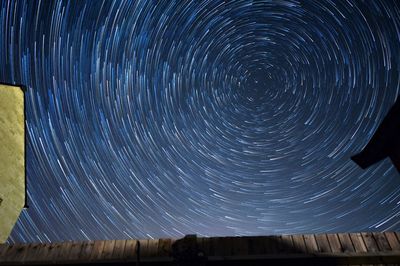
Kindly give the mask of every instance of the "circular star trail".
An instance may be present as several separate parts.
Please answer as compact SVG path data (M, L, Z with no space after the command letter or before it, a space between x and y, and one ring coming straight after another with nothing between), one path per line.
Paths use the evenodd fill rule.
M23 211L10 237L9 242L42 242L63 240L180 237L188 233L203 236L287 234L292 233L400 230L400 177L388 160L364 170L359 169L349 158L364 147L399 94L400 7L397 1L210 1L2 1L0 12L0 81L26 85L27 145L27 168L29 209Z

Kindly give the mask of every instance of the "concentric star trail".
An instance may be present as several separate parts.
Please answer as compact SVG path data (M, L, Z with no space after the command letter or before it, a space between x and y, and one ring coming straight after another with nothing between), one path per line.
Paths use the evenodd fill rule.
M27 149L27 168L29 209L23 211L8 242L42 242L67 240L178 237L188 234L209 236L400 230L400 177L388 160L365 170L360 169L349 159L364 147L398 96L400 85L400 4L396 1L262 1L237 0L233 1L0 1L0 81L26 85Z

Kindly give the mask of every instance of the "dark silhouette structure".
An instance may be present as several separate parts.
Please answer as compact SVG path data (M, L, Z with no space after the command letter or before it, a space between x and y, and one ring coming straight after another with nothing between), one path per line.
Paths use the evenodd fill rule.
M395 103L389 111L375 133L372 138L363 150L358 154L350 158L364 169L388 157L390 158L392 162L400 173L400 98L399 96Z

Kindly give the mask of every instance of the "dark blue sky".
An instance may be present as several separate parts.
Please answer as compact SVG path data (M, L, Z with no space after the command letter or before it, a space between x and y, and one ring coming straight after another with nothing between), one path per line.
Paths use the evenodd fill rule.
M26 85L27 135L27 167L29 210L24 210L10 237L9 242L56 241L75 239L104 239L176 237L194 233L202 236L243 235L261 235L294 233L400 230L400 177L388 160L363 171L349 159L364 147L399 94L400 6L397 1L226 1L145 1L0 1L0 81Z

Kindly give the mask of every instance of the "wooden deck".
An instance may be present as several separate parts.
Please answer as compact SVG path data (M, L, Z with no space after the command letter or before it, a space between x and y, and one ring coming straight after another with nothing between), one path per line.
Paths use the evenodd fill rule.
M100 264L161 265L261 265L269 264L318 265L360 265L365 264L400 265L400 234L396 232L379 233L322 234L245 237L220 237L206 238L191 236L179 239L113 240L81 242L47 243L39 243L8 245L0 245L0 265L41 265L56 264L67 265L71 264L78 265Z

